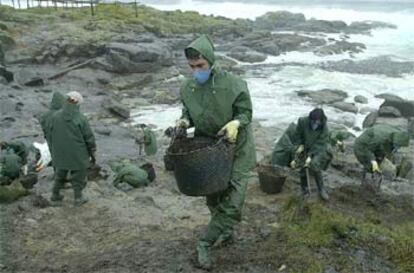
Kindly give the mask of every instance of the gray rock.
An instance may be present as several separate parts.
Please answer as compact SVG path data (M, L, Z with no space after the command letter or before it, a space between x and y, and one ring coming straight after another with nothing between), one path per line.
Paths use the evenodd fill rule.
M32 86L30 87L39 86L43 86L44 84L44 80L40 77L34 77L25 82L24 83L25 86Z
M385 102L380 106L381 108L384 107L388 106L393 107L399 110L402 116L407 117L414 117L414 101L402 100L404 101L392 100L385 100Z
M385 100L396 101L403 101L405 100L400 97L396 95L388 93L382 93L374 96L376 97L374 98L380 98Z
M326 62L320 65L321 69L329 71L334 71L350 73L357 74L374 74L385 75L391 77L400 77L406 74L414 72L414 62L410 61L404 62L393 61L390 57L385 56L381 56L365 60L357 61L350 60L332 61Z
M401 112L397 109L395 107L389 106L383 106L379 109L378 113L380 117L401 117Z
M389 160L385 158L381 164L381 168L384 178L388 179L388 180L392 181L396 178L397 174L397 169L395 165Z
M278 11L274 12L269 12L259 17L257 17L254 23L257 27L265 29L272 30L279 28L295 26L296 25L306 22L305 16L300 13L293 13L286 11Z
M239 61L251 63L259 62L263 62L268 57L264 54L263 54L253 51L248 48L243 46L238 46L240 47L235 47L231 49L231 50L227 55Z
M152 43L125 44L119 43L111 43L106 46L107 53L105 60L110 66L106 68L111 72L124 73L138 73L154 71L159 69L164 66L171 66L173 63L172 59L173 57L171 49L166 45L160 42L156 42Z
M378 117L375 124L384 124L392 126L404 131L407 131L408 129L408 120L405 118L401 117L397 118L391 117Z
M335 102L340 102L347 98L348 96L346 92L339 90L325 89L321 89L323 90L313 91L305 91L307 90L296 91L297 95L301 97L306 97L310 98L313 102L320 104L331 104Z
M368 99L365 97L361 95L358 95L354 97L354 101L357 103L366 104L368 103Z
M343 111L347 112L356 113L358 112L358 108L354 105L356 104L345 102L335 102L331 105L334 107Z
M364 33L368 32L373 29L382 28L397 28L395 25L388 23L376 21L363 21L361 22L352 22L348 27L346 31L348 33Z
M336 41L335 43L327 45L320 47L315 50L314 51L315 54L319 56L325 56L344 53L344 52L355 53L359 53L366 49L365 45L361 43L353 43L345 41Z
M113 113L123 118L128 119L130 116L130 110L119 102L114 99L113 99L108 98L103 101L102 106L103 107Z
M362 125L364 129L367 128L371 127L375 124L378 117L378 112L376 111L377 112L372 112L366 116L363 122L363 125Z
M14 80L14 74L6 69L4 66L0 65L0 76L4 78L7 81L5 82L10 82Z

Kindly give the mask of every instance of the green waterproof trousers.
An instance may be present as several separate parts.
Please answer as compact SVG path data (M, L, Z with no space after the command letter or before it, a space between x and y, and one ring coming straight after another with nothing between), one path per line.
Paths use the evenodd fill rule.
M64 187L64 183L66 183L68 174L70 174L70 178L69 181L71 182L73 190L74 190L74 199L78 199L82 197L82 191L85 187L86 185L87 169L77 170L68 170L56 168L55 179L55 183L53 188L52 195L56 197L60 196L60 190Z
M211 218L206 232L200 239L201 242L206 242L211 246L221 236L228 238L232 236L233 229L234 225L241 221L241 213L245 198L247 183L249 177L247 175L239 180L232 179L228 188L223 192L206 197L206 202L211 214Z

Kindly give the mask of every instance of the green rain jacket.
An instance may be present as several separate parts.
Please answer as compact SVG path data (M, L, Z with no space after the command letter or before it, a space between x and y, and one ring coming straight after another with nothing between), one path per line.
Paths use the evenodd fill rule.
M11 149L15 154L21 158L21 162L22 164L26 164L27 162L27 158L29 154L29 150L27 146L21 141L11 141L4 144L4 149L8 150Z
M49 150L51 150L50 143L50 130L51 124L50 124L54 113L62 108L65 101L65 96L63 95L59 92L54 92L50 106L50 110L41 116L40 120L40 124L46 140L49 146Z
M190 125L195 127L195 136L201 136L214 137L224 125L233 120L239 120L240 124L236 146L236 150L233 168L232 178L237 179L242 178L256 163L255 145L251 127L252 113L252 105L248 88L245 81L225 71L221 70L216 62L214 52L214 46L208 37L203 35L190 44L189 47L194 49L201 53L204 58L210 63L212 70L210 77L207 82L201 85L196 82L193 78L187 79L181 88L180 93L183 109L182 117L190 121Z
M367 170L371 170L371 161L376 160L381 160L385 157L391 156L393 149L398 147L407 146L409 145L409 137L408 132L404 132L398 129L388 125L384 125L375 125L367 129L355 140L354 147L354 151L355 155L360 163L364 165Z
M146 128L143 130L144 134L144 148L146 155L152 155L156 154L157 150L157 145L156 136L154 132L150 129L148 128Z
M61 110L57 111L53 116L51 123L51 129L50 133L52 150L51 153L54 167L66 170L80 170L87 169L89 165L89 159L92 152L96 150L95 138L86 117L80 112L79 105L73 104L66 102Z
M114 186L115 186L121 183L127 183L133 187L137 188L140 187L147 186L150 182L148 178L148 175L146 171L132 164L130 164L124 163L126 164L121 164L114 167L114 171L116 172L116 176L113 182Z
M294 144L297 143L296 127L296 123L291 123L289 126L277 142L273 150L272 157L272 164L282 166L289 166L290 162L294 159L297 147L298 146Z
M309 117L302 117L298 119L296 131L296 137L297 135L296 144L299 145L304 145L305 151L306 156L310 156L312 159L310 167L315 171L326 170L329 165L330 160L332 159L332 155L328 149L329 139L329 132L327 124L327 119L325 116L322 121L322 126L316 130L312 130Z
M329 131L329 143L333 146L335 146L337 143L337 141L341 141L342 142L347 139L351 136L352 136L352 134L344 130L331 130L333 131Z
M12 180L19 177L21 168L23 166L21 157L20 157L11 149L6 149L8 150L3 150L0 155L0 176L2 177L6 177Z

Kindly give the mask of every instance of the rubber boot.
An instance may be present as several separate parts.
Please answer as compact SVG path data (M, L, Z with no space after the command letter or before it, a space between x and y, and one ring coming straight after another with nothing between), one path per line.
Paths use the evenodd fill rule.
M210 252L211 244L207 242L203 241L199 241L197 247L197 256L198 267L199 267L205 270L211 270L212 268L212 262L210 256Z
M82 195L82 191L78 189L75 189L74 194L74 206L79 206L83 204L88 202L89 200Z
M329 196L324 187L323 178L321 173L319 171L316 175L315 173L315 181L317 185L318 189L319 196L321 200L326 201L330 200L329 199Z

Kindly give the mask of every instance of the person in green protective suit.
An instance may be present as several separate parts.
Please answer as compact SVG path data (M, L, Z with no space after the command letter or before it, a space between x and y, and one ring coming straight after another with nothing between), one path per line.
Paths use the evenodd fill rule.
M12 181L20 176L22 167L23 165L21 157L16 154L13 149L2 149L0 156L0 185L8 185L12 183Z
M116 174L115 178L113 182L114 186L117 186L122 183L127 183L133 187L136 188L147 186L155 179L155 172L152 164L148 163L143 165L144 166L139 167L130 163L119 163L114 165L112 168Z
M51 200L54 202L58 202L62 201L63 197L60 192L66 180L68 173L70 173L70 179L74 192L75 205L80 205L88 201L81 193L86 184L87 169L90 163L94 164L96 147L95 138L87 119L80 111L79 104L83 101L83 97L77 91L72 91L67 94L67 99L62 109L56 112L53 116L51 121L50 132L51 153L52 157L53 165L56 169L55 178Z
M344 140L345 142L345 140L352 136L353 135L349 132L344 130L331 130L333 131L329 131L329 144L331 145L332 149L336 149L342 152L346 151L345 150Z
M177 128L195 127L194 136L214 137L218 134L224 134L228 141L236 144L236 149L231 179L228 188L223 192L207 196L206 201L211 214L211 218L206 233L202 235L197 245L198 265L205 269L210 269L212 265L209 252L211 246L217 241L223 242L232 238L233 226L241 220L241 212L245 198L246 186L250 170L256 163L255 145L251 127L252 113L252 105L247 85L245 81L221 69L216 61L213 44L207 35L203 35L191 43L185 50L185 56L192 71L193 77L186 80L179 91L183 107L182 117L176 123Z
M155 133L145 124L140 124L141 134L136 138L136 142L139 146L139 154L141 155L142 152L142 148L144 148L145 154L149 156L154 155L156 154L157 150L157 142Z
M306 168L308 169L308 173L314 177L317 185L319 195L321 199L327 201L329 197L323 185L323 180L322 171L327 169L332 158L332 154L329 150L329 132L327 124L327 118L321 108L314 108L309 114L309 116L299 118L297 123L296 132L297 139L295 144L299 146L296 151L297 155L303 154L305 159L304 167L301 168L300 175L301 186L303 195L306 196L310 194L309 192L307 180ZM296 160L293 160L290 164L292 168L295 168L297 164Z
M50 106L50 110L41 116L40 121L41 127L44 134L45 139L49 147L49 151L51 151L52 150L50 144L51 144L50 137L50 133L51 121L54 114L54 113L62 108L65 101L65 96L59 92L55 91L53 94L52 100Z
M366 172L373 173L381 173L380 165L384 158L386 157L392 160L393 154L401 147L409 145L409 133L402 131L389 125L374 125L363 132L354 142L354 153L357 159L364 167L364 178Z
M23 165L27 164L27 159L29 154L29 150L28 148L22 141L14 140L15 141L1 142L0 143L0 149L4 150L8 150L11 149L16 155L20 157L21 160Z
M288 167L295 158L295 154L297 147L295 144L297 142L296 137L297 139L296 132L296 123L291 123L276 143L272 153L272 157L271 161L272 165L276 165Z

